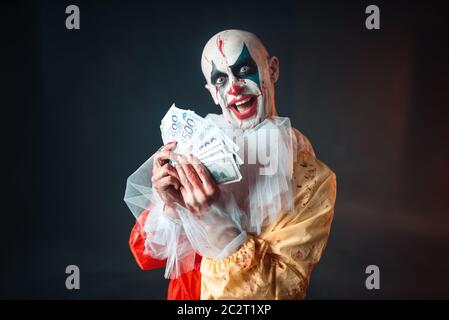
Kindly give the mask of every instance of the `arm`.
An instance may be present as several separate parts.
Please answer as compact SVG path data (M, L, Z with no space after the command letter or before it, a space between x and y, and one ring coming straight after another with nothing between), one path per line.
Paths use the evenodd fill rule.
M145 246L146 236L143 230L143 225L149 213L149 210L145 210L137 220L132 230L130 235L129 242L130 249L139 267L143 270L150 270L155 268L159 268L165 266L166 259L160 260L155 258L148 253L145 253Z
M183 198L183 202L184 206L177 205L176 210L182 222L185 233L193 248L203 256L218 259L223 259L234 253L245 242L247 234L242 228L241 221L243 215L234 199L232 194L221 191L206 169L199 160L192 156L188 158L183 156L179 156L180 163L176 167L181 184L180 188Z
M168 164L157 164L159 156L169 153L169 150L163 148L150 158L128 178L124 201L138 220L131 234L130 241L131 250L141 268L146 269L166 265L165 278L177 278L184 272L193 270L194 266L195 253L185 234L180 220L170 212L171 216L167 212L165 202L171 203L176 197L170 195L176 193L172 181L177 181L167 169ZM154 179L155 175L159 175L158 179ZM171 171L176 171L173 167Z
M250 235L239 250L227 258L221 261L208 258L203 258L201 269L202 275L202 299L301 299L305 297L310 275L314 266L318 263L326 245L333 216L336 193L336 179L334 173L312 155L306 152L300 152L295 167L295 205L293 213L282 215L277 221L265 228L259 236Z
M208 257L216 259L224 259L237 251L247 238L247 234L243 229L241 225L242 214L235 201L232 195L228 193L221 192L219 200L210 206L199 215L195 215L186 209L178 206L178 212L182 222L186 235L197 252L198 252L204 257Z

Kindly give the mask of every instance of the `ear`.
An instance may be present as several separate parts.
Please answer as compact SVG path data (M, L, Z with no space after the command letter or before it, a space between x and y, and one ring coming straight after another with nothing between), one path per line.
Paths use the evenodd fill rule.
M213 99L215 104L217 105L219 104L218 99L216 95L216 88L213 86L209 84L206 84L205 87L209 92L211 95Z
M271 83L276 83L279 77L279 59L275 56L274 56L270 58L268 62L269 67L270 79L273 82Z

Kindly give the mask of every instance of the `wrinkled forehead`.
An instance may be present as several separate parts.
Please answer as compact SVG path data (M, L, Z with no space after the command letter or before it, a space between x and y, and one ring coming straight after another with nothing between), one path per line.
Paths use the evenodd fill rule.
M268 55L266 50L260 41L255 35L248 32L236 30L229 30L218 33L209 40L204 48L201 61L202 71L207 80L212 70L212 62L218 70L224 72L230 67L235 64L246 46L247 50L258 66Z

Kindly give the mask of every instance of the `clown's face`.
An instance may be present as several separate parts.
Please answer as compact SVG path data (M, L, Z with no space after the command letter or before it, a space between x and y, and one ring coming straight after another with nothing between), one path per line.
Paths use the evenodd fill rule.
M257 37L250 33L236 30L230 30L221 32L210 39L204 49L202 57L202 69L207 82L206 87L211 94L216 104L219 104L222 109L225 119L234 126L245 130L255 126L268 116L275 114L274 107L274 83L277 79L277 73L278 69L277 58L270 58L266 50Z

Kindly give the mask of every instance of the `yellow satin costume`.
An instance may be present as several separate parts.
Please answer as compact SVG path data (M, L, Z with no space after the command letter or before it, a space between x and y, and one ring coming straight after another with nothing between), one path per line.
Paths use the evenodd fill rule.
M201 299L304 299L312 270L319 260L326 246L332 222L336 197L336 176L328 167L307 151L301 151L294 165L294 213L283 213L273 224L264 227L260 235L249 234L247 240L235 253L223 260L215 260L204 256L201 265Z

